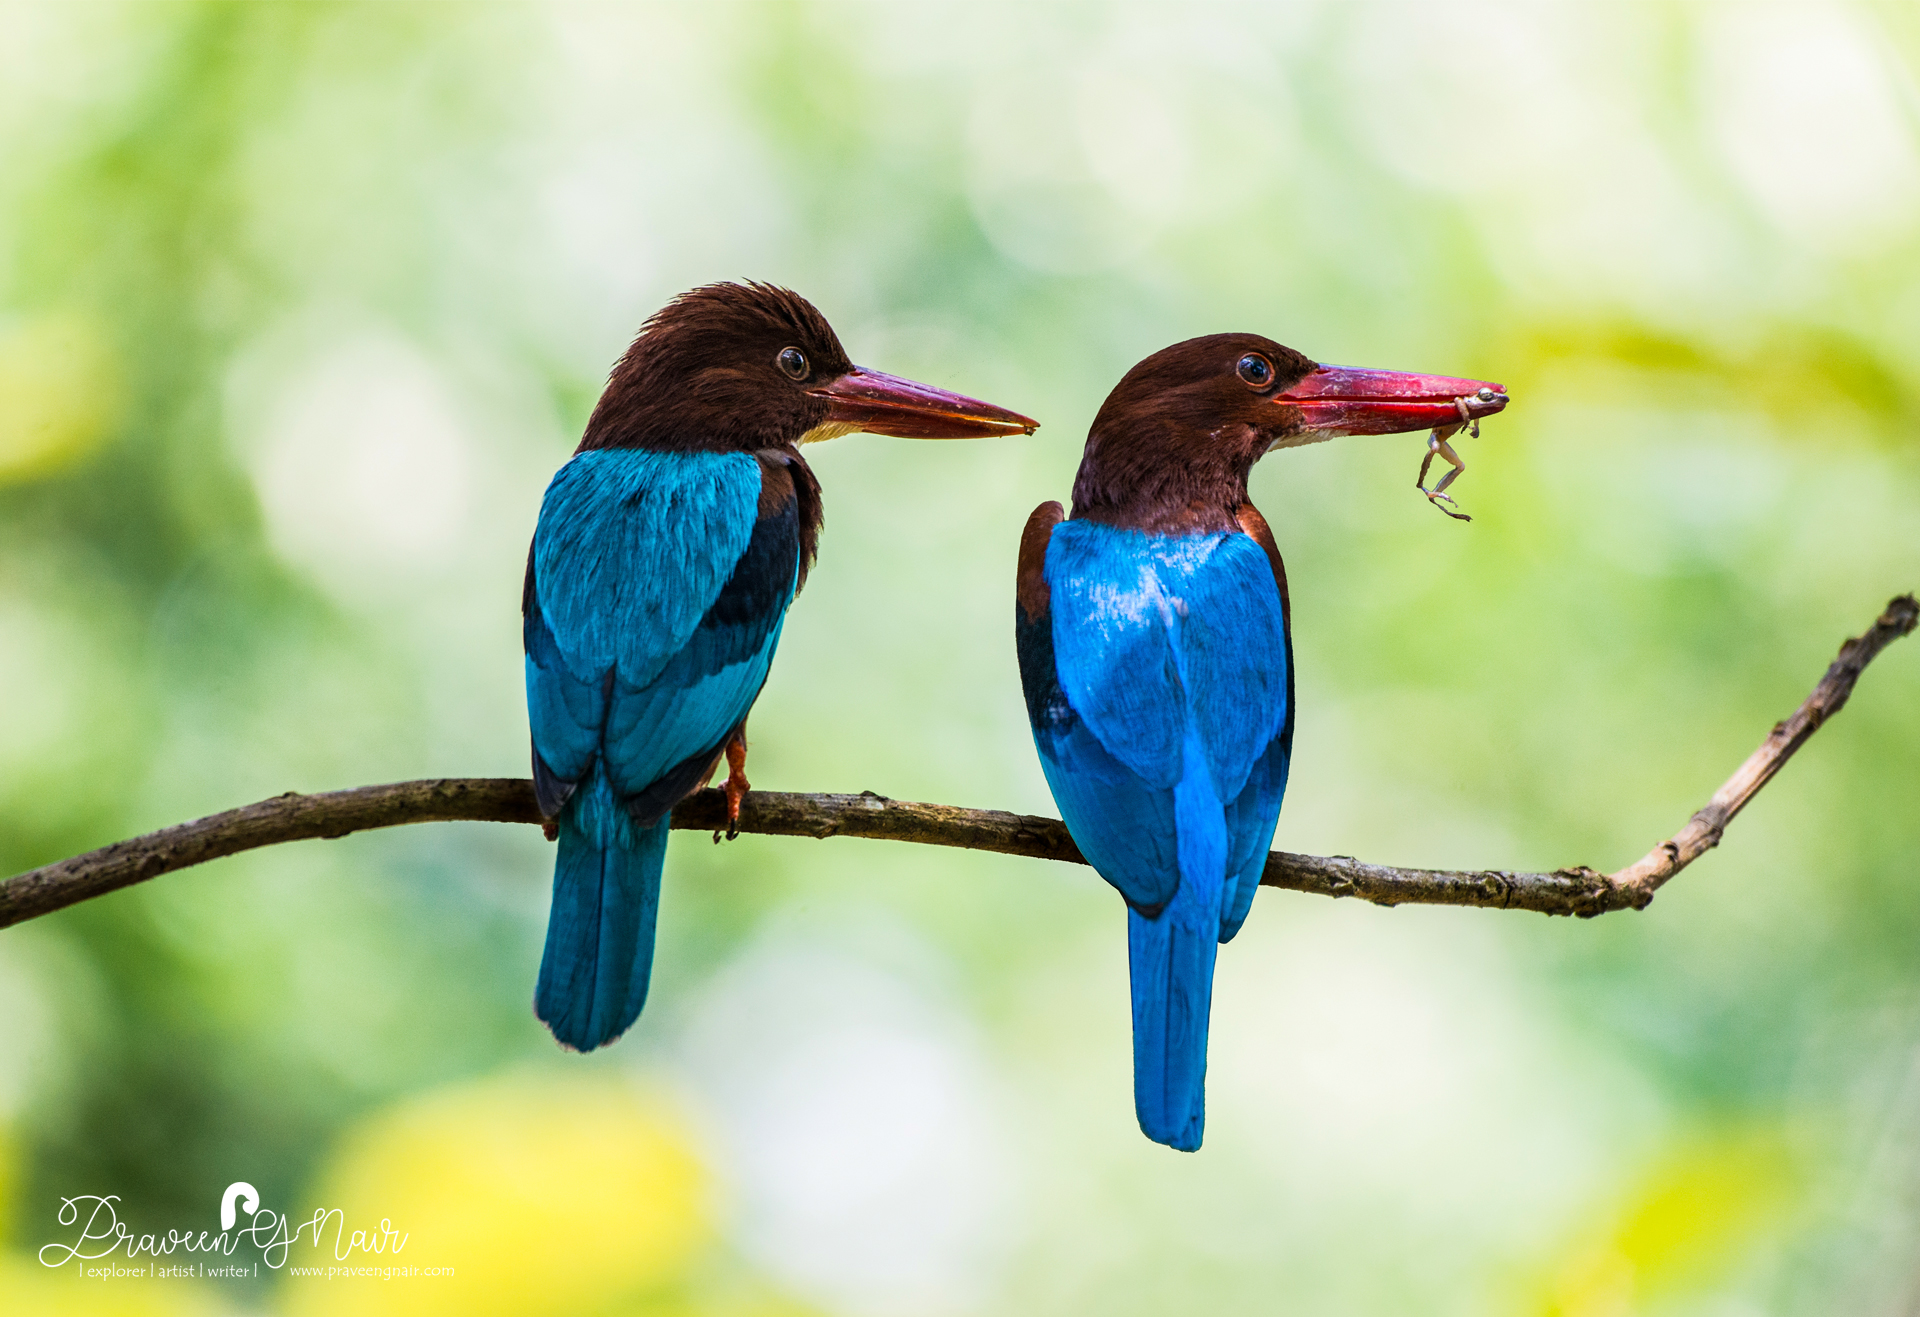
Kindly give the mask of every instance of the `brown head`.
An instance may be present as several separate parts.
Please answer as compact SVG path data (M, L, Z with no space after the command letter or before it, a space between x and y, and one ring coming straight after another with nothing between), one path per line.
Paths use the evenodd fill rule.
M1239 506L1247 501L1247 483L1253 464L1268 451L1349 435L1395 433L1451 425L1497 413L1508 403L1503 387L1478 380L1323 365L1258 334L1217 334L1184 341L1155 353L1134 366L1111 392L1093 422L1073 492L1073 515L1151 531L1230 529Z
M990 404L853 365L829 323L811 303L789 290L756 283L715 283L681 294L650 318L614 370L585 430L579 449L626 447L681 451L749 451L782 447L857 431L925 438L957 438L1033 432L1036 421Z

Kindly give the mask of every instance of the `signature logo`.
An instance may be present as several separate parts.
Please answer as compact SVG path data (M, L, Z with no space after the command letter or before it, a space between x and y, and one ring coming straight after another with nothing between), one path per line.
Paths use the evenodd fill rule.
M357 1252L398 1255L409 1238L383 1217L378 1228L347 1231L344 1213L340 1208L316 1208L310 1217L299 1220L262 1206L260 1193L246 1181L228 1185L219 1199L219 1231L170 1228L164 1232L137 1232L119 1217L119 1195L79 1195L62 1199L56 1223L79 1231L65 1242L49 1242L38 1250L41 1265L58 1268L74 1261L84 1263L124 1255L130 1261L147 1256L157 1260L180 1253L227 1260L243 1242L260 1251L259 1261L274 1271L286 1265L293 1247L305 1239L311 1248L321 1248L331 1230L331 1248L335 1261L345 1261ZM247 1274L236 1263L226 1270L204 1274ZM247 1225L238 1224L242 1209L250 1219Z

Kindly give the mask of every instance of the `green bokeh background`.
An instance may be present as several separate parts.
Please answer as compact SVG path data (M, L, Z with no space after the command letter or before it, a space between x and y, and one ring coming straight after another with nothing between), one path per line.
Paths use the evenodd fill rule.
M1920 583L1920 10L1902 3L1393 4L1280 5L0 4L0 872L268 795L423 776L525 773L517 592L538 498L639 321L677 290L718 278L767 278L808 294L861 362L990 398L1043 419L1037 437L940 445L855 436L812 450L830 511L821 556L754 717L754 783L1053 812L1027 736L1011 645L1011 563L1025 513L1068 490L1087 421L1129 364L1179 337L1261 331L1325 360L1498 379L1516 402L1464 449L1466 526L1442 519L1412 490L1419 437L1353 439L1275 456L1254 477L1292 579L1301 711L1281 847L1432 866L1620 867L1679 826L1891 595ZM1219 965L1206 1149L1180 1157L1141 1138L1129 1106L1123 906L1093 875L1028 861L850 841L674 838L649 1010L620 1046L587 1059L560 1054L529 1013L552 854L532 828L446 824L254 852L0 933L0 1304L7 1312L1900 1314L1920 1297L1920 644L1876 663L1846 711L1649 911L1586 923L1480 911L1373 908L1269 891ZM297 1217L322 1204L410 1230L406 1258L456 1275L384 1281L90 1281L35 1261L65 1196L116 1193L135 1231L209 1226L232 1180Z

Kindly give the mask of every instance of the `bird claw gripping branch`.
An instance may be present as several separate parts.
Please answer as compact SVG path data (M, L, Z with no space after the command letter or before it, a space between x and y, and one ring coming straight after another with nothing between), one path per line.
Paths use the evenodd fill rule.
M730 770L724 789L727 805L727 826L724 839L730 841L739 835L740 812L744 798L751 788L744 769L747 750L743 727L733 733L726 745L725 756ZM721 835L716 831L715 842L722 840Z
M554 477L543 497L520 598L536 804L558 826L553 901L535 996L536 1013L563 1046L582 1053L610 1043L636 1021L648 993L671 811L716 772L721 746L728 763L726 835L736 835L746 794L744 722L770 670L784 618L813 561L821 522L820 489L800 445L858 431L932 440L1033 433L1036 421L985 402L854 365L819 309L791 291L760 284L721 283L690 290L651 317L614 369L576 452Z
M1479 438L1479 421L1471 415L1466 397L1457 397L1454 402L1461 418L1458 423L1437 427L1430 434L1426 453L1416 479L1416 485L1435 507L1451 518L1470 522L1472 516L1452 509L1459 507L1454 499L1443 491L1466 469L1465 464L1448 442L1449 438L1464 428L1472 437ZM1445 459L1452 467L1431 490L1425 484L1435 454ZM1495 395L1491 388L1482 388L1478 395L1480 401L1491 401Z

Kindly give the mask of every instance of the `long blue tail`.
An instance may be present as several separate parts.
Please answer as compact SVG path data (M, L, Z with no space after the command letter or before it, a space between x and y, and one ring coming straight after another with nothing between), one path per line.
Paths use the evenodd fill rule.
M1223 808L1203 767L1189 760L1188 770L1174 793L1181 883L1172 901L1153 919L1129 907L1129 950L1132 1002L1136 1114L1142 1131L1153 1140L1187 1152L1200 1148L1204 1127L1204 1087L1212 981L1219 940L1228 838Z
M584 1053L614 1040L634 1022L645 1003L653 955L659 888L670 822L666 817L649 829L639 829L617 801L598 762L561 813L551 912L535 998L535 1011L561 1044Z

